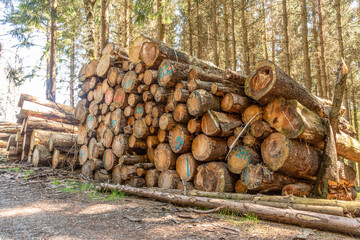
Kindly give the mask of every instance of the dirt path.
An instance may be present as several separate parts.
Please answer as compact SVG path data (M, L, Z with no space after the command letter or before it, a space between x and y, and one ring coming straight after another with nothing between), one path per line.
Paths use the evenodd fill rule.
M29 168L23 166L5 163L0 163L0 239L188 239L310 239L352 239L347 236L293 226L258 220L255 216L238 217L227 214L197 214L187 208L176 207L172 205L134 197L124 196L120 193L100 194L93 190L93 185L79 181L75 175L68 175L63 172L55 172L50 169Z

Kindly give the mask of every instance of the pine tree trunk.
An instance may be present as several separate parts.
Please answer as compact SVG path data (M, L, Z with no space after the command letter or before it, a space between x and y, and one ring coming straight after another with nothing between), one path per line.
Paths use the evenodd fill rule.
M271 44L272 52L271 50L272 54L271 59L274 64L275 62L275 57L276 53L275 44L275 32L274 15L274 7L273 0L270 0L271 17Z
M51 20L50 33L51 37L50 44L50 78L48 84L49 84L46 95L47 100L55 101L56 99L56 50L57 30L57 0L51 0Z
M129 28L128 23L129 19L128 21L128 10L129 12L128 5L128 1L130 0L124 0L124 8L123 6L124 14L124 21L123 26L124 24L124 31L123 29L124 36L123 40L124 44L124 47L128 47L129 46L128 29Z
M212 0L212 21L213 27L212 25L213 31L213 37L214 41L213 45L214 49L214 62L216 66L219 66L218 46L218 23L217 21L218 15L217 0Z
M96 0L83 0L84 2L85 10L86 14L87 32L87 38L86 42L87 44L86 48L87 52L87 57L89 61L95 58L95 50L94 52L95 46L95 26L94 11L94 7Z
M245 0L241 0L240 4L241 4L240 8L241 16L241 27L242 35L243 61L243 70L245 74L245 75L249 75L250 71L249 56L249 51L248 38L247 33L248 35L246 23L246 18L245 13L246 15L246 9L247 1Z
M189 55L192 56L193 56L193 42L192 40L193 36L191 20L191 0L187 0L187 14L188 20L187 18L188 28L188 33L189 49Z
M282 16L283 20L283 26L284 42L285 60L285 69L287 74L290 75L291 73L291 62L290 55L289 42L288 27L288 23L287 4L287 0L282 0L282 4L283 12Z
M196 7L197 25L197 58L202 59L202 38L201 40L202 32L202 25L200 11L199 1L201 0L196 0Z
M165 26L162 22L162 14L160 13L162 5L162 0L156 0L157 9L158 13L157 22L157 40L164 42L165 42Z
M229 42L228 25L227 0L223 0L223 11L224 29L224 39L225 63L225 69L229 67L230 63L229 45Z
M101 50L105 48L109 41L109 10L110 0L102 0L101 3Z
M234 0L231 0L231 19L232 37L232 45L233 63L233 70L236 71L237 69L237 64L236 49L236 45L235 28L235 11Z
M325 47L323 29L323 23L321 5L321 0L317 0L318 6L319 23L318 24L319 28L320 48L320 53L321 73L321 80L323 84L324 88L324 97L328 99L330 98L329 93L328 85L327 80L326 64L325 59Z
M75 74L75 36L73 35L71 39L71 48L70 65L70 82L69 86L70 92L70 106L73 107L74 107L74 98L75 100L74 92Z
M268 60L268 56L267 41L267 29L266 16L266 12L265 8L266 0L262 0L262 4L263 18L264 35L264 51L265 55L264 55L266 60ZM233 9L233 6L232 7Z
M304 57L305 83L305 87L309 92L313 92L312 91L311 68L310 67L309 48L308 37L308 32L307 23L308 25L307 18L307 1L305 0L301 0L301 15L302 35L302 45Z
M316 75L317 79L319 96L322 98L324 98L324 94L322 81L321 76L321 70L319 54L319 47L318 36L318 32L317 28L318 24L316 20L317 11L316 8L316 3L314 0L312 3L312 18L313 24L312 29L313 33L314 51L315 62L316 68Z

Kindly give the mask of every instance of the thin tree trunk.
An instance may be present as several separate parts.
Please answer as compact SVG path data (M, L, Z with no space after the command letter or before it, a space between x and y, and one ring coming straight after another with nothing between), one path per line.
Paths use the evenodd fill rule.
M315 1L313 1L312 4L312 14L313 26L312 26L314 41L314 52L316 65L318 88L320 97L323 98L324 96L323 86L321 78L321 71L320 64L319 51L318 32L317 28L318 24L316 20L317 10Z
M87 33L87 48L86 46L87 56L89 61L95 58L95 50L94 52L95 46L95 28L94 11L94 7L96 0L84 0L85 11L86 13Z
M50 91L49 87L50 85L50 52L47 52L46 55L46 97ZM47 23L46 34L46 41L50 46L50 22L48 19Z
M267 41L267 31L266 16L266 12L265 8L266 0L262 0L262 6L263 16L264 20L263 18L264 32L264 45L265 59L268 60L268 56Z
M133 24L132 26L133 18L133 11L132 13L133 7L133 1L131 0L128 3L128 22L127 20L128 26L128 47L130 43L133 37L132 38L133 32Z
M318 0L318 9L319 21L318 25L319 27L320 47L320 55L321 75L321 80L323 84L324 88L324 97L329 99L330 97L328 88L327 77L326 69L325 56L325 47L324 40L323 27L322 29L323 24L322 15L321 4L321 0Z
M230 64L230 62L229 46L228 25L227 2L227 0L223 0L223 10L224 28L224 39L225 57L225 66L226 70L229 66Z
M214 62L216 66L219 66L218 46L218 31L217 14L218 10L217 5L217 0L213 0L212 3L212 16L213 30L214 48Z
M57 0L52 0L51 3L51 25L50 29L51 33L50 48L50 78L48 91L46 95L47 100L56 101L56 49L57 29Z
M124 39L123 39L125 47L126 47L130 46L128 44L129 41L128 36L128 27L129 29L128 22L129 22L128 15L129 15L128 12L129 11L128 6L128 1L130 0L124 0Z
M197 57L200 59L202 59L202 53L201 36L202 30L201 17L199 9L200 8L199 3L200 0L196 0L196 4L197 22Z
M109 16L108 11L109 13L109 8L110 0L102 0L101 5L102 12L101 17L101 50L104 49L104 48L109 41ZM100 53L101 55L101 52Z
M75 36L73 35L71 39L71 46L70 63L70 83L69 87L70 91L70 106L74 107L74 91L75 73Z
M162 14L158 14L157 21L157 39L160 41L164 42L165 38L165 27L163 23L162 22ZM161 0L157 0L156 2L157 6L157 10L158 12L161 11L162 4Z
M231 0L231 13L232 35L232 45L233 63L233 70L236 71L237 66L236 49L236 44L235 27L235 11L234 0Z
M247 1L245 0L241 0L241 4L240 8L241 14L241 26L242 34L243 52L243 62L244 60L243 66L245 75L249 75L250 71L249 64L249 54L248 35L246 23L246 15L245 17L246 9L246 5Z
M310 93L312 90L311 71L310 65L309 50L308 37L307 18L307 1L305 0L301 0L301 15L302 35L302 45L304 57L305 83L305 87Z
M188 34L189 48L189 52L190 56L193 56L193 42L192 40L193 36L191 20L191 0L188 0L187 3L187 7L188 23Z
M274 11L273 0L270 0L271 17L271 41L272 45L271 43L272 49L272 62L275 63L275 59L276 51L275 46L276 48L275 43L275 32L274 15Z
M287 0L282 0L282 4L283 12L282 16L283 20L283 28L284 42L285 60L285 69L287 74L290 75L291 71L291 67L289 45L288 25L287 4Z

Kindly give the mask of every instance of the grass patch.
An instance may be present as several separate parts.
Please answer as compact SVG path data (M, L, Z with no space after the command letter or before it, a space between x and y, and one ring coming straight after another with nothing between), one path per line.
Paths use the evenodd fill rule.
M100 193L95 189L95 185L91 182L84 183L79 181L67 180L63 182L59 182L58 180L54 179L53 184L59 187L59 190L63 192L70 193L87 193L87 195L91 200L96 201L102 200L105 201L114 201L120 199L126 198L127 196L126 194L120 191L116 191Z
M12 168L8 168L7 170L9 171L13 171L17 172L21 171L20 167L16 167Z
M223 219L228 220L234 225L238 225L239 226L242 224L258 224L259 221L257 215L256 215L252 213L244 215L246 216L239 217L237 213L235 212L231 212L227 209L223 209L225 210L221 210L219 214L221 215Z

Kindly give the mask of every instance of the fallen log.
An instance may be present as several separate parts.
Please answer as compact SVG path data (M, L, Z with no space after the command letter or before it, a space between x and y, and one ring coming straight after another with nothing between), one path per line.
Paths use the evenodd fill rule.
M221 102L221 109L226 112L233 113L242 113L247 107L251 105L252 101L251 102L250 98L242 96L237 94L231 93L226 93Z
M301 197L305 196L309 196L311 192L312 186L308 184L302 183L298 183L294 184L289 184L283 187L282 190L282 195L285 196L292 195Z
M23 132L27 132L32 130L34 129L45 130L61 132L77 133L78 131L78 127L74 125L59 122L46 119L39 118L33 117L29 117L26 119L25 126Z
M39 144L34 147L32 158L32 164L34 167L43 166L50 166L52 161L52 155L49 150L47 146L44 146Z
M185 206L193 206L205 208L215 208L219 207L229 211L244 215L252 213L262 219L298 225L305 227L315 228L348 234L356 236L360 236L360 223L357 219L347 218L318 213L314 213L290 209L283 209L258 205L258 204L235 202L230 200L212 199L201 197L191 197L178 194L172 194L146 189L135 188L127 186L118 185L100 184L101 189L122 191L128 194L155 199L169 203Z
M68 133L51 133L50 136L49 143L48 145L51 152L55 149L69 150L71 148L76 144L76 140L77 136L76 134Z

